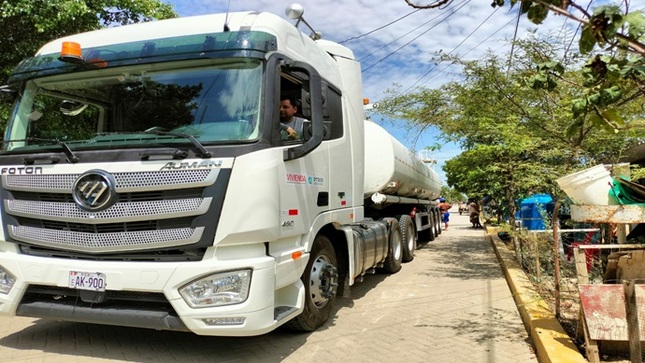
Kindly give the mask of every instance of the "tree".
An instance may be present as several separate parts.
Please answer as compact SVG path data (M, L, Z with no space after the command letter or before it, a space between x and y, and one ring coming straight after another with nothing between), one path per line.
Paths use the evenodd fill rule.
M582 29L579 44L580 53L588 55L589 59L583 74L584 91L577 98L573 99L570 106L578 126L584 118L590 118L594 126L614 131L623 126L625 120L614 106L636 99L645 99L645 45L642 40L645 33L645 14L642 10L630 13L629 0L624 0L624 8L613 5L604 5L596 7L592 13L572 0L493 0L492 7L520 4L520 13L536 24L541 24L551 12L581 23ZM556 84L555 79L561 77L564 67L559 58L549 58L537 64L537 74L533 77L532 88L551 90ZM419 9L433 9L450 3L454 0L438 0L426 5L415 4L410 0L404 0L409 6ZM618 83L628 80L630 87L621 87ZM595 54L591 53L597 47L602 49ZM571 131L576 132L581 130L575 127Z
M459 156L447 162L445 168L448 184L469 196L490 195L509 208L511 219L514 214L514 200L532 193L543 192L556 195L561 193L553 181L559 176L568 174L574 168L607 160L616 160L624 149L641 138L643 127L642 113L637 102L626 102L616 106L618 111L626 116L620 133L607 133L593 125L592 116L575 118L569 105L584 92L580 65L573 65L561 71L561 77L552 80L558 86L549 89L530 87L537 70L532 65L543 59L548 59L555 50L548 42L536 40L519 42L516 56L523 61L513 62L509 71L505 60L491 52L479 60L467 61L453 57L445 59L463 66L464 79L446 84L437 90L424 90L418 93L393 97L382 102L379 111L388 116L407 120L416 125L431 125L437 127L445 139L459 143L465 151ZM623 79L621 85L630 81Z
M441 196L445 198L449 203L454 204L460 201L464 201L466 200L466 196L462 193L454 189L444 185L441 188Z
M158 0L89 0L85 1L71 0L48 1L44 0L8 0L0 3L0 28L3 34L0 44L0 84L6 84L8 76L13 69L21 60L34 55L38 48L47 42L60 37L86 31L94 30L104 27L149 21L155 19L163 19L177 16L170 5Z

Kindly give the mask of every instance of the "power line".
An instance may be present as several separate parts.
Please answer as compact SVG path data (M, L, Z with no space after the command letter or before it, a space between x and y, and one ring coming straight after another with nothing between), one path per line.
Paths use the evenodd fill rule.
M422 24L418 26L406 33L390 42L376 49L370 53L364 56L359 59L359 62L362 61L368 57L381 50L396 42L406 36L424 26L438 18L443 14L439 13L438 15ZM457 6L460 4L456 5Z
M567 54L569 51L572 44L580 29L582 24L580 23L579 22L575 32L570 41L563 55L563 60L565 59ZM589 9L593 1L594 0L590 0L587 6L586 7L585 12L588 12Z
M512 19L506 23L499 28L494 32L479 43L475 46L462 55L463 56L467 55L469 53L480 46L489 39L503 29L514 21L516 20L514 19Z
M513 40L511 44L511 48L508 65L507 72L507 73L510 72L510 68L512 63L513 56L515 44L516 39L519 26L519 23L521 15L521 7L522 6L518 7L518 11L517 20L515 26Z
M409 16L423 9L417 9L413 11L389 23L368 32L355 37L352 37L338 43L341 44L346 43L346 42L362 38L363 37L371 34L377 31L385 28Z
M512 19L506 23L499 28L494 32L481 41L476 45L460 56L464 57L472 51L474 50L490 39L492 37L503 29L510 24L516 20ZM437 74L442 73L448 74L454 76L462 75L462 73L447 72L446 69L450 66L445 66L425 81L424 84L434 78Z
M449 55L451 54L455 51L463 44L493 16L499 8L500 7L496 7L494 11L475 28L469 35L465 38L454 48L448 53L446 54ZM412 85L407 89L404 93L415 87L418 83L437 67L437 65L435 65L421 77ZM425 84L429 79L423 83L421 84Z
M467 0L459 7L442 19L437 23L411 40L379 60L366 68L362 69L362 73L370 69L380 63L394 54L420 37L440 24L445 21L466 5L473 0Z

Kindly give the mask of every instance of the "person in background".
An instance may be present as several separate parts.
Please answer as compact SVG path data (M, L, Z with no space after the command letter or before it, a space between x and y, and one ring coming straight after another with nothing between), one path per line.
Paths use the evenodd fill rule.
M279 107L280 115L280 132L282 140L298 140L303 138L303 130L306 119L295 116L298 112L298 107L297 102L294 97L282 96Z
M439 205L438 206L442 216L442 221L444 224L444 230L447 230L449 226L449 220L450 216L449 209L453 206L446 202L446 199L442 197L439 201L440 201Z
M479 220L480 212L480 208L478 204L475 199L471 199L468 207L469 211L470 221L472 225L472 228L482 228L481 224Z

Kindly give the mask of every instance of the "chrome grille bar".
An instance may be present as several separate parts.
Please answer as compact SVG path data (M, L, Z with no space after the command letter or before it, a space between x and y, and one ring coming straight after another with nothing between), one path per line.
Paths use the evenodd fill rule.
M136 251L147 249L168 248L196 243L201 238L204 228L184 228L112 233L92 233L36 228L32 227L9 225L8 230L11 237L17 240L44 247L88 253L104 253Z
M194 216L206 213L211 204L212 198L191 198L189 199L180 199L136 202L118 203L104 211L98 212L88 212L81 209L74 203L33 201L27 200L4 200L5 212L11 215L39 219L78 223L93 224L129 222L157 219L165 219Z
M220 169L198 169L192 170L151 171L141 172L128 172L110 173L114 176L116 183L116 189L118 193L192 188L207 186L213 184L217 177ZM34 175L2 175L2 186L8 190L38 192L71 193L74 182L82 174L62 174L58 175L42 174Z

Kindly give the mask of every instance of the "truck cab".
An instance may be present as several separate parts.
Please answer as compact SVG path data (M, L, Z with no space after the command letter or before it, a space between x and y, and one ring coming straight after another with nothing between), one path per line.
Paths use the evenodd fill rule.
M420 221L429 202L415 199L432 193L412 182L415 176L429 176L406 159L398 158L397 172L410 196L405 208L385 197L366 220L365 202L365 139L360 66L349 49L325 40L312 40L284 19L268 13L246 12L166 20L106 29L61 38L44 45L35 56L22 62L10 76L8 88L16 98L0 152L0 195L2 199L0 238L0 314L193 332L202 335L242 336L263 334L287 323L298 330L313 331L330 318L334 300L365 274L377 268L397 272L404 255L411 261L416 234L412 215ZM307 119L301 139L282 140L278 104L284 94L300 99L301 116ZM395 215L383 214L380 210L393 210Z

